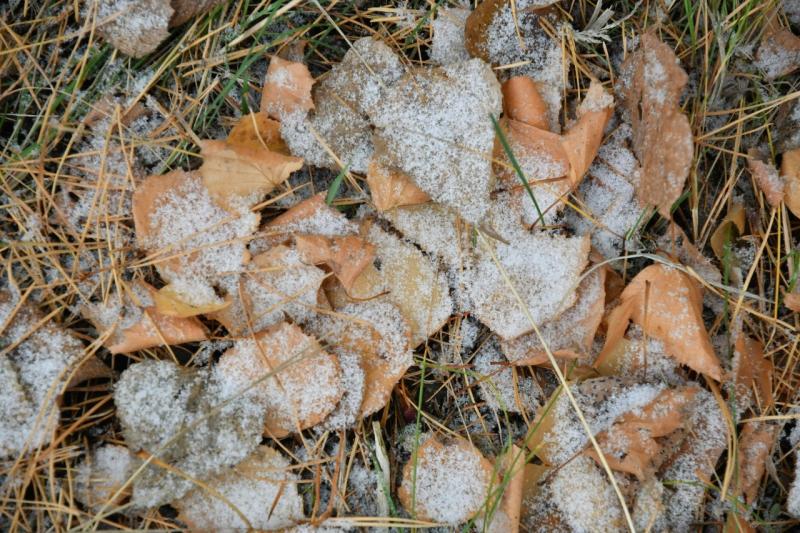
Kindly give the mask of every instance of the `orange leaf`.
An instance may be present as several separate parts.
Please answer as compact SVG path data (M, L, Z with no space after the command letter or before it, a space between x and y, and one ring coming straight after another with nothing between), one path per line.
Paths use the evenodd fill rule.
M261 106L261 112L273 118L280 120L282 115L299 111L306 112L314 109L314 103L311 96L311 91L314 80L305 64L288 61L277 56L273 56L270 61L262 93Z
M429 195L423 191L406 175L400 172L387 169L376 162L372 161L367 172L366 180L369 185L372 199L377 211L385 211L400 206L422 204L430 201Z
M434 521L454 526L467 521L481 510L489 493L490 486L494 477L493 465L468 441L460 437L453 438L448 443L440 443L435 436L431 436L419 446L415 457L406 464L403 470L403 480L398 490L398 497L407 511L421 519Z
M225 142L234 146L245 147L254 150L266 149L281 154L291 156L288 148L280 135L280 123L267 117L261 113L252 113L241 118L234 126L229 133Z
M726 216L711 236L710 241L711 246L715 254L720 261L724 261L726 244L731 244L740 236L744 233L745 227L745 212L742 204L733 204L730 208Z
M663 342L667 353L681 363L718 381L722 378L722 370L704 325L702 314L702 291L692 279L680 271L660 264L654 264L641 271L622 292L619 305L609 313L607 320L608 327L605 345L595 363L595 368L599 367L624 335L630 321L642 327L645 333Z
M244 199L254 204L264 195L270 192L278 185L287 179L291 173L300 169L303 164L302 159L285 155L263 148L255 148L248 145L236 145L226 141L207 140L199 142L204 162L199 171L208 190L225 204L231 197Z
M626 413L607 431L598 434L596 438L610 467L615 470L635 475L641 481L654 472L654 463L663 447L654 439L666 436L683 426L688 416L689 408L697 389L688 387L680 389L666 389L650 403L638 410ZM599 457L592 447L583 452L600 463Z
M191 301L191 296L183 292L173 284L168 284L153 294L156 309L161 313L168 316L185 318L218 311L230 305L230 301L216 298L212 301L203 302Z
M295 241L296 247L304 262L317 265L322 264L327 265L346 290L350 291L356 279L366 267L372 265L375 255L375 246L356 236L328 237L313 235L295 235Z
M291 433L311 427L319 423L334 409L342 394L341 373L337 358L323 351L315 338L307 335L296 325L283 322L240 342L223 354L216 368L224 378L243 387L258 382L254 386L267 405L265 428L266 434L274 438L281 438Z
M744 426L739 438L738 452L740 480L739 484L741 493L744 497L745 502L750 505L754 504L757 498L759 485L766 470L769 456L772 448L776 443L779 427L761 422L747 422Z
M578 110L578 120L562 137L562 147L570 163L569 180L573 189L578 186L594 160L601 144L604 130L613 112L613 98L605 91L600 83L593 80Z
M503 110L505 118L526 124L530 126L544 130L549 130L547 106L537 89L537 83L532 79L526 76L515 76L506 81L501 88L503 95Z

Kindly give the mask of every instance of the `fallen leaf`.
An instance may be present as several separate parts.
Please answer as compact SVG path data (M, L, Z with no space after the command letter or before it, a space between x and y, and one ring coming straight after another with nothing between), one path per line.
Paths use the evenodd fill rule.
M75 497L95 513L99 513L103 508L113 508L125 504L131 495L131 487L123 488L133 471L135 465L133 456L126 447L112 444L104 444L88 453L84 460L79 463L75 475Z
M757 185L764 195L769 205L773 207L778 207L784 197L784 193L785 185L774 165L764 162L757 158L755 153L751 150L749 153L750 156L747 161L748 167Z
M488 500L489 504L476 520L476 527L489 533L518 533L520 526L520 521L522 512L524 487L526 480L526 454L522 449L512 444L507 451L495 459L495 469L499 474L498 486L494 487ZM485 530L483 526L487 514L491 511L495 512ZM500 501L496 503L497 493L502 489Z
M780 428L774 425L770 425L763 422L752 421L745 423L739 437L738 453L737 457L739 462L739 488L746 504L752 505L756 503L760 484L767 467L771 451L777 440Z
M132 2L126 2L122 0L112 0L108 1L94 0L88 13L94 13L97 21L97 34L124 54L137 58L143 57L154 51L169 35L168 27L175 12L169 0L136 0Z
M250 211L246 206L220 206L205 185L201 176L197 173L177 170L164 175L149 176L136 190L133 196L132 210L138 245L152 254L159 274L169 283L177 279L191 280L199 285L215 283L219 275L240 270L251 259L247 250L247 239L258 226L259 215Z
M345 289L349 291L356 279L367 266L371 265L375 256L375 246L357 236L328 237L308 235L297 235L295 239L296 247L304 262L317 265L324 264L329 267Z
M390 170L373 161L369 166L367 173L366 180L369 185L372 201L378 211L386 211L395 207L422 204L430 201L430 196L416 186L410 178L402 173Z
M784 305L789 309L796 312L800 312L800 293L796 292L787 292L784 296Z
M774 397L772 387L774 365L764 354L763 345L758 341L740 332L735 341L735 348L732 365L734 373L733 380L735 399L742 412L749 407L758 407L759 412L767 412L774 403Z
M284 115L296 112L307 112L314 109L314 103L311 96L311 92L314 80L305 64L288 61L278 56L272 56L266 76L263 88L260 109L262 113L280 121Z
M569 181L573 189L578 186L594 160L602 141L605 128L614 111L614 99L605 90L599 82L592 80L589 88L578 109L578 118L576 123L563 134L561 144L570 164Z
M251 113L241 118L233 127L229 133L226 142L231 145L251 149L255 151L265 149L287 156L291 155L285 143L280 135L280 123L267 117L262 113Z
M765 26L765 30L755 57L755 65L763 71L767 80L771 80L791 74L800 66L800 37L794 35L790 29L781 26L777 11L776 9L766 15L767 20Z
M470 9L459 7L443 7L436 10L435 17L431 23L432 39L429 54L431 62L441 65L468 60L470 57L465 46L465 34L464 30L466 21L471 12Z
M288 318L298 323L303 323L312 318L317 308L318 300L318 292L326 275L322 270L305 261L301 253L297 250L284 245L276 245L265 252L256 255L240 276L226 276L226 299L232 303L208 316L220 322L234 335L250 334L275 325Z
M413 359L410 347L410 331L408 323L397 307L386 301L371 300L358 303L349 303L337 308L335 312L321 314L306 326L306 330L312 332L321 340L338 350L347 350L360 356L360 365L364 373L364 385L363 396L360 407L360 416L365 417L383 408L389 400L393 388L413 363Z
M678 270L658 263L645 268L633 279L621 294L619 305L611 311L606 319L608 326L605 344L595 363L595 368L599 367L625 333L631 321L643 328L645 333L663 342L667 353L683 364L700 373L719 381L722 377L722 370L705 328L702 313L702 290L690 277Z
M403 506L411 515L424 520L430 520L453 526L468 521L480 511L489 493L490 487L495 476L492 464L468 441L460 437L455 437L442 444L435 436L429 436L418 448L415 455L403 468L403 480L398 490L398 496Z
M375 248L376 257L380 259L380 286L371 288L367 294L361 293L361 297L370 297L382 292L387 292L386 298L400 309L411 328L411 347L419 346L442 327L449 318L453 309L453 303L449 294L449 286L444 273L440 272L435 264L412 245L381 229L376 223L366 220L362 226L363 234Z
M789 209L796 217L800 218L800 148L796 148L782 153L781 170L780 175L784 182L785 186L785 191L784 202Z
M574 303L577 297L576 289L580 275L588 263L589 237L568 237L557 235L525 233L513 236L508 245L497 240L487 245L494 247L494 256L487 250L483 240L479 244L477 261L474 267L462 273L466 291L473 303L473 315L505 341L531 332L533 327L527 313L523 309L506 281L506 275L536 324L555 320Z
M496 77L488 65L477 59L465 62L425 69L413 69L387 88L369 112L369 116L374 126L375 161L384 166L396 169L408 176L418 187L436 201L452 207L469 223L478 223L486 212L493 183L491 155L495 136L490 115L498 116L501 111L501 92Z
M278 451L263 444L242 462L202 483L172 504L178 511L178 519L194 531L251 530L265 531L290 527L304 518L302 498L298 491L299 477L292 470L292 462Z
M633 412L624 413L608 430L597 435L596 439L609 466L614 470L635 475L640 482L654 472L662 446L654 439L666 436L685 425L691 403L697 389L692 387L678 389L666 389L648 404ZM597 463L601 464L598 454L592 447L583 452L594 459Z
M106 307L96 304L85 307L83 313L96 327L101 333L114 327L112 334L108 336L104 344L112 354L127 353L159 346L180 344L205 340L208 334L201 322L195 318L172 316L160 312L155 302L158 292L153 286L141 281L135 281L121 297L123 299L122 308L118 310L110 309L112 314L105 312Z
M605 292L604 285L606 274L605 269L601 268L584 277L577 289L577 297L575 303L555 319L539 325L539 331L555 357L563 359L576 359L588 353L594 341L595 334L602 320L605 307ZM535 331L510 340L501 342L503 352L513 365L542 365L549 366L549 358Z
M334 169L338 172L345 166L353 172L365 173L372 158L374 149L372 129L366 115L383 98L386 91L404 72L403 66L396 54L380 39L366 37L354 41L340 63L334 66L317 85L313 93L315 108L313 113L297 112L285 114L281 117L281 133L293 153L303 158L307 164Z
M208 302L197 302L191 300L191 295L185 293L174 284L169 284L156 291L152 296L156 310L163 315L174 317L185 318L216 312L230 305L230 301L217 298Z
M659 239L658 243L661 251L678 262L690 267L706 281L714 283L722 283L722 274L716 266L707 257L703 255L691 241L682 229L673 221L669 225L663 236Z
M744 208L741 204L735 203L730 208L726 216L711 236L709 240L712 248L716 256L723 264L731 259L726 257L725 245L731 246L739 236L743 235L745 230L745 213Z
M671 206L680 196L691 165L693 154L693 140L688 118L681 110L679 102L681 93L688 80L687 74L680 66L673 50L651 33L646 33L641 36L640 48L628 57L622 66L618 93L630 119L633 131L633 147L641 167L641 179L637 189L637 196L641 204L655 206L664 217L669 219Z
M324 264L330 269L348 293L358 277L364 269L371 265L375 256L375 247L357 234L358 228L341 213L325 203L324 194L320 193L297 204L267 224L265 228L268 235L256 246L260 248L275 245L276 243L293 241L302 261L307 264L318 265Z
M291 173L302 168L303 163L302 159L281 154L262 147L256 148L246 145L238 145L225 141L205 140L200 142L203 164L198 170L208 191L220 200L224 205L233 199L252 204L258 203L263 196L288 179Z
M175 12L170 20L170 27L175 27L180 25L192 18L196 16L207 12L217 5L223 4L225 0L169 0Z
M217 366L217 371L231 382L243 387L252 385L266 405L265 434L273 438L282 438L289 434L314 426L323 420L332 412L342 395L341 371L336 357L322 350L316 339L304 333L298 326L283 322L237 342L235 346L223 354Z
M547 106L541 96L537 88L537 83L532 79L526 76L514 76L506 81L501 87L503 96L503 111L504 117L517 122L521 122L533 127L544 130L548 130ZM482 2L482 7L492 2Z

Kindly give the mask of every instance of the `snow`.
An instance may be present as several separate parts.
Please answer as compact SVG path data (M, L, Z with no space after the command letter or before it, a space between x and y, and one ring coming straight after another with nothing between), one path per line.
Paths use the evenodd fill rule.
M439 8L436 17L431 24L433 36L430 52L431 61L440 65L465 61L470 58L465 46L464 32L466 20L471 11L463 8Z
M76 486L76 497L94 512L99 512L109 500L128 480L133 472L133 458L126 447L112 444L104 444L91 452L78 466L75 478ZM120 504L122 499L129 494L129 489L121 492L122 498L109 503L107 509L111 509Z
M491 160L495 134L489 115L499 116L502 110L500 87L490 67L479 59L450 64L438 69L414 70L387 89L381 99L369 114L375 128L376 155L382 165L399 168L435 200L453 208L468 222L477 223L486 214L493 178Z

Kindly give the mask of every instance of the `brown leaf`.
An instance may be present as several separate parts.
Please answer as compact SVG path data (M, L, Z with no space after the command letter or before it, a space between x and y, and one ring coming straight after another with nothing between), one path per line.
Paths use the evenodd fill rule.
M475 516L483 507L495 474L492 464L468 441L460 437L453 438L446 443L442 443L433 436L429 436L419 447L415 457L406 464L403 470L403 480L398 490L398 497L406 510L420 518L454 526L467 521Z
M789 309L796 312L800 312L800 293L794 292L786 293L784 297L784 305Z
M137 0L133 2L96 2L97 32L100 36L124 54L138 58L143 57L152 52L169 36L168 27L174 13L170 0Z
M495 459L495 468L500 477L496 491L503 487L502 496L499 503L494 510L493 518L484 530L488 533L515 533L519 532L524 490L526 479L526 454L522 449L512 444L506 452ZM480 516L475 522L479 529L483 529L482 524L485 520ZM488 502L493 503L496 496L493 493ZM482 514L488 513L492 509L485 509Z
M772 388L774 366L770 360L764 356L763 345L757 340L740 333L735 340L734 367L734 377L735 393L737 401L743 401L747 405L758 405L761 412L766 412L774 403L774 398Z
M670 206L679 198L689 171L693 156L692 134L688 119L679 107L679 98L688 78L686 72L679 66L677 58L671 48L658 40L653 33L642 34L640 48L623 63L619 91L623 104L627 109L633 129L633 146L641 167L641 182L636 192L641 204L657 206L660 213L669 219Z
M720 261L725 262L725 248L726 244L730 245L740 236L744 234L745 226L745 214L744 207L740 204L733 204L728 211L726 216L711 236L710 239L710 244L715 254Z
M232 144L226 141L206 140L200 142L202 156L204 161L199 171L208 190L225 204L233 198L237 198L256 203L266 194L288 178L291 173L301 168L303 164L302 159L281 154L262 147L257 149L247 145Z
M498 10L509 2L509 0L484 0L478 4L467 19L465 26L465 45L469 54L473 57L477 57L488 62L489 58L485 44L487 40L486 33Z
M784 202L789 209L796 217L800 218L800 148L795 148L782 154L781 169L780 173L785 185L785 191Z
M762 161L757 158L755 153L751 150L749 153L750 156L747 161L749 170L759 188L764 195L769 205L773 207L778 207L784 196L785 185L774 165Z
M254 386L268 406L265 424L266 435L277 438L311 427L321 422L334 409L342 394L341 373L337 358L322 350L316 339L306 334L296 325L284 322L254 335L248 344L238 344L224 353L217 366L219 372L230 380L247 384L258 383Z
M430 196L419 188L408 176L400 172L387 169L376 162L372 161L367 172L366 180L369 185L373 203L378 211L385 211L395 207L422 204L430 201Z
M524 123L530 126L544 130L549 130L547 106L537 89L537 83L528 76L514 76L506 81L501 88L503 95L503 109L504 117L511 120ZM482 6L491 2L482 2Z
M748 505L753 505L756 501L761 480L766 470L769 456L778 436L780 427L756 421L745 423L739 438L738 452L740 480L739 485L745 501Z
M208 316L219 321L235 336L259 331L289 318L296 322L302 323L314 316L318 301L318 293L326 275L322 270L303 261L299 252L285 245L277 245L255 256L252 261L238 279L238 283L225 298L232 303Z
M683 426L689 414L689 408L697 389L693 387L679 389L666 389L655 400L638 410L626 413L619 418L610 429L597 435L596 439L604 453L605 458L611 468L617 471L633 474L641 481L654 472L655 467L654 463L661 450L661 445L654 439L666 436ZM584 453L600 464L599 456L593 448L588 448Z
M621 295L619 305L608 314L607 321L608 327L605 345L595 363L595 368L599 367L611 353L627 329L630 321L642 327L645 333L663 342L667 353L681 363L718 381L722 378L722 370L705 327L702 315L702 290L690 277L678 270L658 263L645 268L630 282Z
M764 71L767 80L771 80L791 74L800 66L800 37L794 35L789 28L776 28L775 31L766 31L756 54L755 64Z
M174 10L174 14L170 20L170 27L175 27L180 25L192 18L196 16L207 12L216 6L225 2L225 0L168 0Z
M66 388L71 388L76 386L81 383L90 379L108 378L112 378L114 374L113 370L105 364L102 360L95 356L91 356L83 362L80 365L72 374Z
M314 109L314 103L311 96L311 91L314 80L305 64L288 61L277 56L272 56L262 91L261 108L261 113L280 120L283 115L299 111L306 112Z

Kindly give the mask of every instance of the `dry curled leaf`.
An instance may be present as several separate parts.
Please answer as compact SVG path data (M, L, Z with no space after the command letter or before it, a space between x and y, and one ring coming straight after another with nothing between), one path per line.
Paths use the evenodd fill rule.
M660 213L668 218L671 206L680 196L691 165L693 154L693 139L688 119L678 104L681 93L688 80L687 74L680 66L673 50L651 33L642 34L639 49L623 63L618 93L631 121L633 132L633 147L641 167L641 180L637 189L637 197L642 205L657 206Z
M726 261L726 254L725 247L730 245L740 236L744 234L745 226L745 211L743 205L736 203L731 206L722 222L719 225L710 238L710 244L717 258L724 264Z
M314 109L314 103L311 96L311 91L314 81L308 69L304 64L285 60L278 56L273 56L270 61L262 92L260 112L278 120L286 114L297 112L306 112Z
M735 342L734 349L733 369L734 373L733 380L734 389L733 393L736 401L742 411L751 406L759 406L758 412L766 412L774 403L772 386L774 366L770 360L765 357L763 345L757 340L739 332Z
M446 443L441 442L434 436L429 436L419 447L414 458L406 464L403 470L403 481L398 490L398 496L405 509L419 518L453 526L465 522L476 515L481 509L488 495L494 476L493 465L468 441L457 436Z
M752 150L747 161L748 167L758 187L764 195L769 205L776 208L784 198L784 193L785 185L774 165L765 162L758 159Z
M561 140L562 147L570 163L569 179L572 189L578 186L594 160L600 147L603 137L603 133L613 112L613 98L605 90L599 82L592 80L589 88L578 109L578 117L576 123L567 129Z
M800 148L795 148L782 154L781 169L780 175L784 182L785 186L785 193L784 200L786 205L789 209L796 217L800 218Z
M369 164L366 180L369 185L372 201L378 211L385 211L400 206L407 206L425 203L430 201L430 196L419 188L409 177L402 173L388 169L374 161Z
M291 433L311 427L321 422L335 407L342 395L341 372L336 357L322 350L316 339L304 333L298 326L284 322L240 341L222 356L216 369L231 382L246 386L255 384L255 390L266 406L265 434L274 438L281 438Z
M610 467L617 471L631 474L641 481L653 473L662 448L656 438L664 437L685 425L688 412L697 389L692 387L677 389L667 389L657 396L653 401L634 412L628 412L618 419L610 429L597 435L596 439ZM600 464L599 456L592 447L584 452Z
M607 318L608 327L605 345L595 363L595 367L600 366L626 332L630 321L637 324L649 335L663 342L667 353L681 363L700 373L719 381L722 377L722 370L705 327L702 314L702 290L693 279L679 270L658 263L647 267L634 278L621 294L618 306L611 311Z
M302 499L298 491L299 478L292 470L292 462L272 447L262 445L243 461L232 468L205 481L173 504L179 513L177 518L194 531L251 530L265 531L289 527L304 518Z

